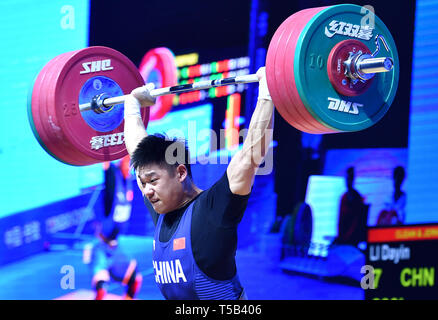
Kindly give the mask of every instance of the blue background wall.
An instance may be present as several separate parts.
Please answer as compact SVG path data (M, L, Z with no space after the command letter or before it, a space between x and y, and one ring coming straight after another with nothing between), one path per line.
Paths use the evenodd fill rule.
M416 223L438 220L438 203L437 199L438 189L438 89L438 32L436 28L436 24L438 13L438 1L430 0L417 0L417 6L415 24L415 39L413 53L412 84L412 92L409 131L409 145L408 196L407 201L408 223Z
M89 22L89 0L74 0L67 3L61 0L37 2L29 0L11 1L0 2L0 23L2 30L0 36L0 94L2 98L0 124L0 218L22 211L39 207L47 204L79 195L83 189L102 183L102 174L101 165L80 168L65 165L55 160L44 151L37 142L31 130L27 115L28 95L31 91L34 79L43 66L52 58L62 53L83 48L88 46Z

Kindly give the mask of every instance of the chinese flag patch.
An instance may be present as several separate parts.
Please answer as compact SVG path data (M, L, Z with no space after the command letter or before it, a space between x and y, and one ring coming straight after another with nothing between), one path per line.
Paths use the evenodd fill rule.
M173 244L173 249L174 251L178 250L185 249L185 239L187 238L183 237L181 238L174 239Z

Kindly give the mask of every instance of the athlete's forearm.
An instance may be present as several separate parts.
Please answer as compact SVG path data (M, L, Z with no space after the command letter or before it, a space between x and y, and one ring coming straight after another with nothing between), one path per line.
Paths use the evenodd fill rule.
M150 95L150 91L154 88L154 83L150 83L144 86L134 89L126 98L124 104L124 134L126 149L131 157L141 140L147 136L147 133L141 117L141 107L151 106L155 103L155 99Z
M273 116L274 106L268 90L264 68L260 68L257 72L259 80L259 93L256 107L251 117L251 119L242 148L232 159L227 169L227 173L231 192L235 194L243 195L247 195L251 190L257 170L262 163L268 151L273 135Z
M260 166L266 154L272 140L273 132L273 124L274 106L271 100L259 99L251 119L248 131L242 149L242 156L247 164L250 164L256 168Z
M143 122L140 116L134 115L126 116L125 115L124 134L125 145L130 156L131 156L137 147L141 140L147 136L147 133Z

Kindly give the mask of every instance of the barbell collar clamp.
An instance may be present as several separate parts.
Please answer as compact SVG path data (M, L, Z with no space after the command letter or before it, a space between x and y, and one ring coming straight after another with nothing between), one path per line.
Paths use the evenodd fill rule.
M350 57L344 62L345 70L345 75L349 77L353 81L366 81L372 79L376 73L390 72L393 68L394 64L392 57L382 57L376 58L369 54L364 54L360 51L355 54L350 53Z
M381 57L379 58L363 58L358 60L357 65L357 69L360 73L365 74L372 74L384 72L388 72L388 71L392 70L394 63L391 57Z
M112 106L109 107L104 104L103 101L108 98L110 98L110 96L106 93L102 93L95 96L91 99L90 108L90 109L99 114L101 114L107 112L112 109Z

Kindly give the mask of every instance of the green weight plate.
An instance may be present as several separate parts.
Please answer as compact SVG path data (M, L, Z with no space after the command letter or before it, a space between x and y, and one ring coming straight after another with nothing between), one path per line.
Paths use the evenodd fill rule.
M307 109L317 121L334 130L348 132L363 130L371 126L380 120L388 110L395 97L399 76L399 61L395 43L388 29L376 15L374 21L374 29L366 28L366 24L360 24L366 18L361 11L362 7L355 5L346 4L328 7L314 15L301 32L295 51L294 64L294 73L297 90L302 101ZM376 35L383 35L390 49L390 53L386 51L383 45L376 57L391 57L394 62L394 67L390 72L376 74L369 88L363 93L357 96L351 97L339 94L331 84L327 72L327 60L333 47L343 40L354 39L363 42L373 53L376 47L375 42Z

